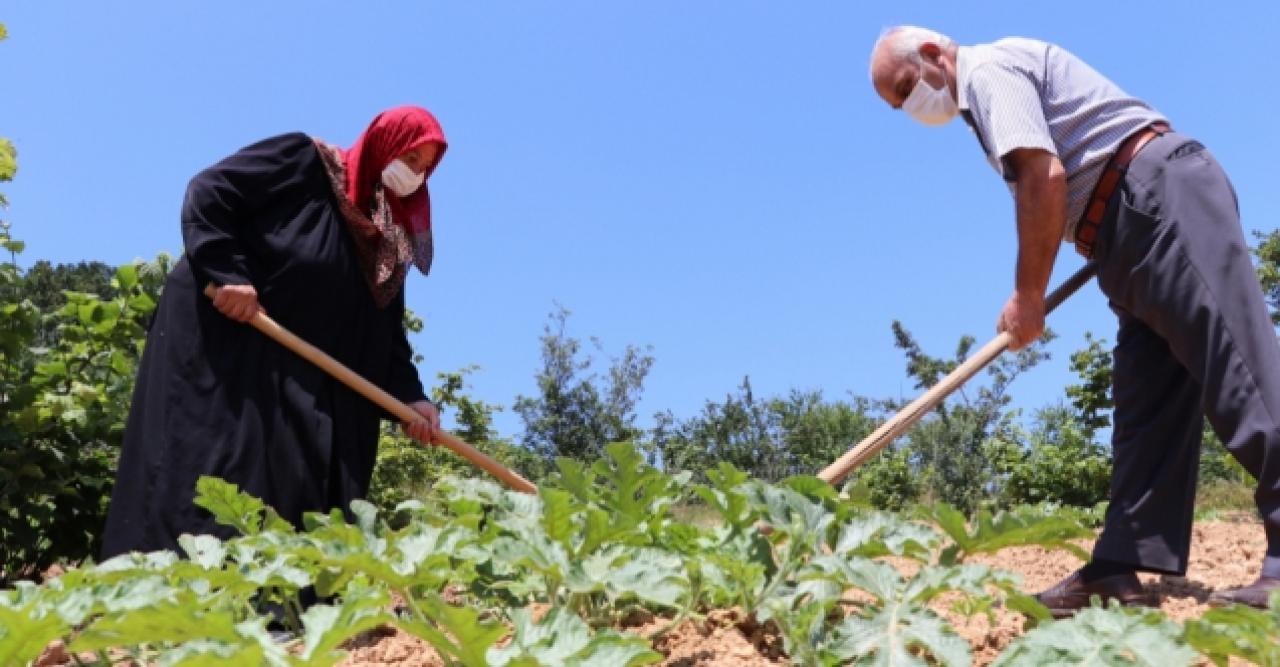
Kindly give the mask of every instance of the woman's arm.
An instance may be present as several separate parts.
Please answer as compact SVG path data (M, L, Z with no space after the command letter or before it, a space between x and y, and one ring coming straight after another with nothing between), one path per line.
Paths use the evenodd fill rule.
M404 293L403 288L388 307L390 317L395 317L391 342L390 366L386 390L396 398L409 405L423 417L418 421L400 423L406 434L414 439L430 445L440 427L439 408L427 399L417 369L412 360L412 349L407 340L407 331L404 325Z

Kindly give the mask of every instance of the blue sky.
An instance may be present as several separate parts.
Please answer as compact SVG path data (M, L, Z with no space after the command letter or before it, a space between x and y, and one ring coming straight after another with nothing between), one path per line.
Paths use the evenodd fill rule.
M583 2L570 2L273 2L6 3L0 13L11 37L0 44L0 131L19 147L19 176L6 187L15 236L28 242L21 262L97 260L118 263L181 250L177 214L186 181L198 170L256 139L297 129L346 145L386 106L416 102L436 112L452 145L432 181L438 255L431 277L410 276L407 301L427 322L414 344L425 354L422 376L479 363L473 393L508 407L517 394L533 394L541 328L557 301L571 310L570 335L600 338L608 355L630 344L652 345L656 361L640 409L643 424L656 409L692 416L706 399L720 399L749 374L758 395L819 388L828 395L914 396L888 325L899 318L933 354L949 354L962 333L987 341L1012 284L1015 242L1011 199L962 123L928 129L885 107L867 84L867 55L881 28L903 22L932 26L967 44L1018 34L1057 42L1171 117L1176 127L1207 144L1234 178L1247 230L1280 227L1276 119L1280 98L1272 35L1280 24L1278 3L1124 2ZM1113 340L1114 319L1093 284L1051 316L1055 358L1013 385L1017 405L1030 409L1058 400L1072 377L1066 361L1088 330ZM1054 284L1083 263L1064 246ZM509 411L497 421L503 434L517 434L520 421Z

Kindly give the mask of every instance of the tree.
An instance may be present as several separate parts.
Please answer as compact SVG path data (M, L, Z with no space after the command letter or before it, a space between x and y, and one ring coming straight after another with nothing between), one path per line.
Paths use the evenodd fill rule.
M699 414L685 421L679 421L668 411L657 416L653 445L665 469L671 472L687 470L701 475L722 461L762 479L776 479L787 474L785 455L777 415L770 411L767 402L756 399L748 376L744 378L736 393L727 395L722 403L707 400Z
M1017 377L1050 356L1045 347L1056 335L1048 329L1036 342L1014 354L1001 355L986 368L987 382L962 388L937 407L932 418L927 418L908 434L910 456L925 487L934 499L945 501L966 511L973 511L988 497L999 495L997 470L991 450L1016 439L1015 426L1016 413L1008 408L1012 398L1007 391ZM951 359L943 359L926 354L904 326L895 320L892 325L896 346L906 354L908 375L916 380L916 388L924 390L932 386L966 359L975 341L970 335L961 338ZM906 403L886 402L886 408L896 410Z
M777 422L780 428L789 474L815 474L845 453L848 449L871 433L879 425L870 413L871 401L857 396L850 402L824 400L821 391L802 391L793 389L785 399L771 399L768 407L778 415Z
M1085 332L1087 347L1071 354L1071 369L1081 378L1081 383L1067 386L1066 393L1076 411L1076 418L1085 438L1092 441L1099 430L1110 428L1114 404L1111 393L1113 360L1111 351L1105 347L1106 339L1095 339L1091 333ZM1201 485L1217 481L1250 485L1254 483L1252 478L1228 451L1207 422L1203 429L1201 454L1198 477ZM1271 287L1267 287L1269 281L1280 281L1280 264L1275 264L1280 257L1280 231L1266 236L1259 234L1260 246L1254 250L1262 260L1258 268L1259 277L1267 294L1280 294L1280 282L1271 282Z
M12 180L17 171L16 150L10 140L0 137L0 182L8 182ZM8 35L4 24L0 22L0 41L6 39ZM3 193L0 191L0 208L7 208L8 202Z
M816 473L873 430L875 422L867 413L868 403L858 398L852 403L824 401L821 391L792 390L786 397L757 398L747 377L734 394L728 394L722 403L707 401L700 414L680 422L668 411L657 414L653 440L654 455L668 471L687 470L701 475L722 461L761 479L776 481L792 475Z
M1002 502L1008 506L1047 502L1091 508L1108 497L1111 462L1106 450L1093 440L1092 432L1075 411L1064 405L1054 405L1037 411L1025 446L1020 448L1017 454L1003 458L1002 473Z
M523 445L541 457L549 465L560 456L586 461L601 458L606 443L637 440L644 432L635 426L635 407L642 393L644 382L654 361L648 350L628 345L620 357L613 359L604 380L591 372L595 360L589 355L583 356L581 341L566 335L566 323L570 313L562 305L550 314L541 341L543 367L536 375L538 394L534 396L518 396L514 405L524 424ZM597 350L602 349L599 340L590 339Z
M115 295L111 283L116 269L102 262L80 262L74 265L62 264L55 266L44 260L39 260L26 271L23 283L23 296L42 312L52 312L62 307L68 301L65 292L70 291L92 294L102 299L111 300ZM41 346L50 345L56 336L56 331L51 327L55 324L51 321L40 324L34 344Z
M1066 394L1077 411L1077 418L1087 438L1092 439L1098 430L1110 428L1110 412L1115 406L1111 395L1112 379L1112 354L1105 346L1106 339L1095 339L1091 332L1085 332L1087 348L1072 353L1070 360L1070 369L1079 376L1082 384L1066 386Z
M1271 309L1271 317L1273 324L1280 325L1280 229L1265 233L1254 231L1258 244L1251 250L1258 260L1256 271L1266 300Z

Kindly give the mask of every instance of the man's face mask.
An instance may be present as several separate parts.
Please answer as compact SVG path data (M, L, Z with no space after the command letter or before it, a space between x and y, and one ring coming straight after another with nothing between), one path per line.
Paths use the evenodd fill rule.
M917 83L910 94L902 104L901 108L913 118L924 125L931 126L937 126L947 123L958 114L958 106L950 94L949 85L944 82L943 88L937 89L928 84L923 74L924 64L920 64L921 73Z

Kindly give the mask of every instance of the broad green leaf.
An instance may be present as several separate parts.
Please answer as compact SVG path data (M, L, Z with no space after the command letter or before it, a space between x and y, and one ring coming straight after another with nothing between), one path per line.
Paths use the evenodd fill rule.
M52 614L36 619L30 618L26 610L16 610L0 606L0 665L22 665L34 660L39 656L49 642L59 639L70 633L71 628L57 616Z
M126 304L132 310L139 313L150 313L155 309L156 304L153 298L145 293L139 293L128 297Z
M201 476L197 482L194 504L210 512L218 523L235 528L245 535L258 534L262 529L262 518L266 508L262 501L246 493L241 492L237 485L210 476Z
M385 590L370 586L350 586L345 590L340 604L335 606L325 605L314 605L303 614L302 620L305 630L302 657L307 660L321 658L338 657L334 652L341 643L365 631L390 623L394 618L384 610L390 600Z
M165 642L176 644L196 640L212 640L233 643L240 642L242 638L235 628L235 620L230 613L202 612L192 596L187 595L180 602L140 608L99 617L71 642L69 649L76 652L105 650L112 647Z
M126 293L133 289L137 284L137 266L131 263L127 263L119 266L116 271L115 278L117 284L120 291Z
M265 663L265 657L260 647L256 645L248 645L210 640L195 640L161 652L155 660L156 667L223 667L227 665L259 665Z
M568 555L560 544L552 541L540 530L523 532L511 537L505 536L497 538L491 545L491 552L496 561L514 568L529 568L537 573L555 580L562 580L570 569L570 562Z
M249 566L241 565L241 572L244 579L263 588L274 587L279 587L292 592L312 584L312 577L308 571L295 565L292 557L281 554L264 561Z
M220 569L227 557L227 552L221 540L214 536L208 535L193 536L189 534L184 534L179 537L178 541L190 560L205 569Z
M571 493L579 500L583 502L591 502L595 497L593 485L595 477L595 473L580 462L562 457L555 460L560 475L556 481L559 487Z
M596 632L585 648L566 662L566 667L636 667L662 662L663 656L652 649L648 642L638 637L626 635L608 630Z
M240 635L241 641L250 644L241 654L252 655L256 654L262 656L251 663L237 662L232 664L246 664L265 665L271 667L286 667L292 665L294 661L285 646L278 643L271 637L266 628L267 620L263 618L257 618L238 623L235 627L236 632Z
M375 537L378 533L378 527L377 518L378 510L373 504L361 499L356 499L351 502L350 507L352 514L355 518L355 524L366 536Z
M785 479L777 484L781 487L788 488L814 501L828 500L833 501L838 500L838 494L831 484L811 475L797 475Z
M678 607L689 594L690 582L684 571L682 559L672 554L651 547L629 550L626 562L608 570L604 578L607 594L612 601L631 597L667 607Z
M465 573L459 570L456 559L480 561L489 559L488 551L475 548L475 534L467 528L460 526L450 526L443 529L415 522L394 538L390 545L388 559L393 570L407 579L409 583L439 589L452 578L456 581L464 577Z
M591 634L587 625L573 613L561 607L554 607L547 612L539 622L534 623L532 612L527 608L516 609L511 614L511 621L514 627L514 635L506 647L489 649L486 656L489 663L495 667L503 667L520 658L531 659L540 665L564 665L572 655L586 648Z
M646 641L637 637L625 636L610 630L600 631L593 636L591 630L578 616L561 607L553 607L538 623L534 623L529 608L515 609L511 615L515 633L506 647L489 649L486 657L489 664L495 667L510 667L516 665L541 665L547 667L630 667L655 663L662 660L662 656L651 649Z
M590 469L607 483L596 489L596 499L601 505L638 523L653 521L680 496L676 483L647 464L630 443L612 443L605 447L605 458L594 463Z
M1013 665L1141 665L1153 667L1171 667L1191 665L1197 657L1196 652L1181 642L1179 628L1157 611L1145 609L1126 609L1114 602L1110 608L1094 607L1080 611L1070 619L1044 624L1016 639L1005 649L992 665L998 666Z
M954 667L968 666L971 662L971 651L968 642L956 634L942 619L923 606L892 600L881 606L870 606L848 617L835 628L828 650L834 658L841 661L852 660L854 665L883 665L887 666L940 664Z
M905 556L919 560L927 560L939 540L938 534L932 529L903 520L884 512L870 512L842 524L831 552L842 555L853 555L871 558L887 555Z
M991 553L1007 547L1036 545L1049 549L1063 549L1084 560L1088 560L1088 553L1068 540L1092 537L1095 533L1092 529L1081 524L1077 517L1061 516L1046 516L1033 508L1022 508L1008 512L1002 511L993 515L984 509L978 513L971 525L966 524L963 515L956 509L943 503L923 511L924 515L938 524L953 542L941 552L939 562L945 565L960 562L966 557L981 553Z
M771 486L758 482L748 485L747 497L761 512L761 518L773 527L775 536L785 536L813 541L821 539L825 535L827 527L834 521L834 514L825 509L820 503L816 503L792 489Z
M542 503L542 517L541 521L543 529L548 536L569 551L575 551L571 538L575 531L575 515L579 507L575 507L574 496L565 491L548 487L543 487L538 490Z
M798 607L779 598L771 598L765 605L759 617L761 621L771 620L780 629L784 642L784 649L794 664L811 665L834 664L839 663L839 658L831 652L832 642L838 639L827 619L831 609L831 601L811 600Z
M459 661L467 667L487 667L486 654L495 643L508 632L501 624L480 621L478 612L472 608L450 606L434 596L417 601L417 606L429 618L430 622L417 619L398 619L393 622L403 630L428 642L439 652Z
M115 572L126 572L132 570L143 570L154 572L168 569L178 562L178 554L165 550L143 553L133 552L119 555L98 564L95 569L99 574Z
M1209 610L1199 619L1187 622L1183 637L1189 645L1210 658L1218 665L1226 666L1231 657L1246 660L1257 665L1280 665L1280 594L1273 594L1269 610L1263 610L1237 605Z

